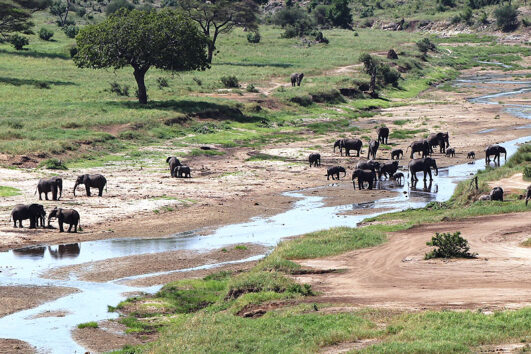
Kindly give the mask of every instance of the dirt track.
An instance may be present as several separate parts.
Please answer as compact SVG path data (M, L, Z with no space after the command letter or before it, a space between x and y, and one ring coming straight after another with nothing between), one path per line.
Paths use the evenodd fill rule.
M520 247L519 244L531 236L531 211L524 213L481 217L455 222L447 222L422 226L405 231L391 234L387 243L370 249L359 250L328 258L298 261L302 265L319 269L346 269L341 273L300 276L297 280L310 283L326 298L332 298L336 301L366 306L388 307L410 309L439 308L513 308L531 305L531 249ZM479 254L478 259L442 260L424 260L424 254L431 249L426 244L436 232L453 232L461 231L463 237L470 241L471 251Z

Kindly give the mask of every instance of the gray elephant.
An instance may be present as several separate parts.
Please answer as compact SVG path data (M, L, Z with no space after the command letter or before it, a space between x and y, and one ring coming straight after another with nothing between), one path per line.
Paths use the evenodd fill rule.
M376 174L374 171L370 170L357 169L353 171L352 175L352 179L354 190L355 188L355 180L357 177L358 181L358 186L359 190L363 190L364 188L364 182L368 182L368 189L371 190L373 189L373 182L376 178Z
M190 167L182 165L180 166L176 166L173 173L175 177L182 178L191 178L191 171Z
M38 225L40 219L41 223L41 226L44 226L44 219L46 215L43 205L37 204L32 204L27 205L21 204L17 204L13 209L10 216L10 220L13 219L15 229L17 226L17 220L19 223L19 227L23 229L22 220L30 219L30 229L36 228Z
M51 226L50 223L51 218L57 218L58 220L60 232L64 232L63 224L68 224L70 225L67 232L71 232L74 226L74 233L77 233L78 225L80 228L80 215L76 210L72 209L64 209L55 207L50 213L48 217L48 226Z
M379 147L379 142L374 140L371 140L369 143L368 151L368 155L367 159L370 159L370 156L372 156L372 159L376 159L376 154Z
M171 177L176 177L174 174L175 167L180 166L182 165L178 158L174 157L167 157L166 161L169 165Z
M504 193L503 189L500 187L495 187L491 190L490 195L490 200L495 201L503 201L503 197Z
M527 188L525 203L526 207L528 204L528 202L531 198L531 186L530 184Z
M381 166L379 162L374 160L370 160L368 161L360 161L356 164L356 168L360 170L370 170L374 172L374 178L376 181L376 174L378 174L378 178L380 178L380 170Z
M430 152L433 152L432 147L437 146L439 146L440 152L441 153L445 153L446 148L448 148L450 144L449 143L449 134L448 132L444 133L441 132L437 133L433 133L428 136L427 140L430 146Z
M311 153L309 156L309 161L310 167L314 166L316 167L320 166L321 155L318 153Z
M389 128L385 127L381 127L377 129L378 137L378 142L383 144L387 145L387 140L389 137Z
M448 157L455 157L455 149L453 148L449 148L447 149L446 150L445 155Z
M106 178L100 174L85 174L77 177L73 192L74 197L77 186L82 184L85 185L86 191L86 195L90 197L91 195L90 188L98 188L99 191L97 196L102 197L103 189L107 190L106 186L107 182Z
M398 160L399 160L403 157L404 153L402 149L393 149L391 152L391 160L394 160L396 156L397 161Z
M356 150L357 152L357 158L358 156L359 158L363 143L361 140L357 139L340 139L342 140L337 140L334 145L334 153L336 147L339 147L341 155L342 157L343 155L343 149L345 149L345 156L350 156L350 150Z
M414 153L419 153L421 154L423 158L428 157L430 153L430 146L427 140L426 139L419 141L415 141L410 144L406 150L406 153L411 147L411 153L410 158L413 159L414 155Z
M332 180L339 180L340 178L340 172L344 172L344 176L346 176L346 169L340 166L333 166L335 167L328 168L327 173L325 176L327 176L327 180L329 180L329 177L332 176ZM336 175L336 178L334 178L334 175Z
M471 151L467 153L467 159L475 159L475 152L473 151Z
M302 81L304 77L304 73L293 73L290 78L291 82L291 84L293 87L296 86L300 86Z
M399 184L401 185L403 183L404 175L403 173L399 172L396 173L390 177L391 180L398 181Z
M383 164L380 169L380 174L379 179L382 176L389 178L395 174L399 167L399 165L398 161L393 161L395 162Z
M435 159L427 157L427 158L414 159L410 161L408 166L411 177L411 182L412 184L418 180L416 173L420 172L424 172L424 181L426 181L426 176L429 175L430 181L433 180L431 172L432 167L435 171L435 176L439 175L438 174L438 170Z
M487 165L490 161L490 156L494 156L493 160L496 164L496 159L498 166L500 163L500 156L503 152L504 156L504 161L506 161L506 159L507 153L505 148L499 145L495 144L496 145L489 145L485 150L485 162Z
M37 186L36 193L38 192L39 196L39 200L42 200L42 193L46 194L45 195L45 199L48 200L48 193L51 192L52 194L52 200L59 200L62 196L63 182L62 178L58 177L59 176L55 176L48 179L40 179ZM57 195L59 190L59 196Z

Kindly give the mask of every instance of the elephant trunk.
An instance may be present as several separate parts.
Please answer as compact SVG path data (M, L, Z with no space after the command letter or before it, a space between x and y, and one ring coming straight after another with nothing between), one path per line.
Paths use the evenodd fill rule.
M438 176L438 169L436 164L434 164L435 174L435 176Z
M52 226L50 225L50 221L52 217L52 215L49 215L48 218L48 227Z
M73 190L73 194L75 197L75 192L78 185L78 182L76 182Z

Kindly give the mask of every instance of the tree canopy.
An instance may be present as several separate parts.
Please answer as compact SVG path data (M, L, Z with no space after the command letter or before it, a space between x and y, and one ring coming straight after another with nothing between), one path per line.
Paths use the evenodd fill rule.
M147 95L144 81L145 73L152 67L174 71L203 70L209 67L205 50L208 42L207 38L200 32L192 21L181 13L167 8L158 12L121 9L99 24L88 26L82 29L76 38L78 51L74 58L76 66L95 69L108 68L119 69L128 66L132 66L138 87L138 98L140 103L147 103Z
M5 38L9 33L16 32L21 32L29 29L33 26L33 22L31 20L32 16L32 12L46 8L48 6L48 2L44 0L0 0L0 36Z

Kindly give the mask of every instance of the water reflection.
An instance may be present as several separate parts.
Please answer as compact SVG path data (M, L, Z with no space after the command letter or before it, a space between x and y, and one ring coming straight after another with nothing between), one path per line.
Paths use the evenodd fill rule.
M13 249L13 254L18 257L27 258L43 258L45 254L46 247L42 246L33 246L31 247L26 247L14 250Z
M79 243L76 243L72 244L68 244L56 246L48 246L48 252L50 253L51 257L55 259L68 258L75 258L79 256L80 252L80 245Z

